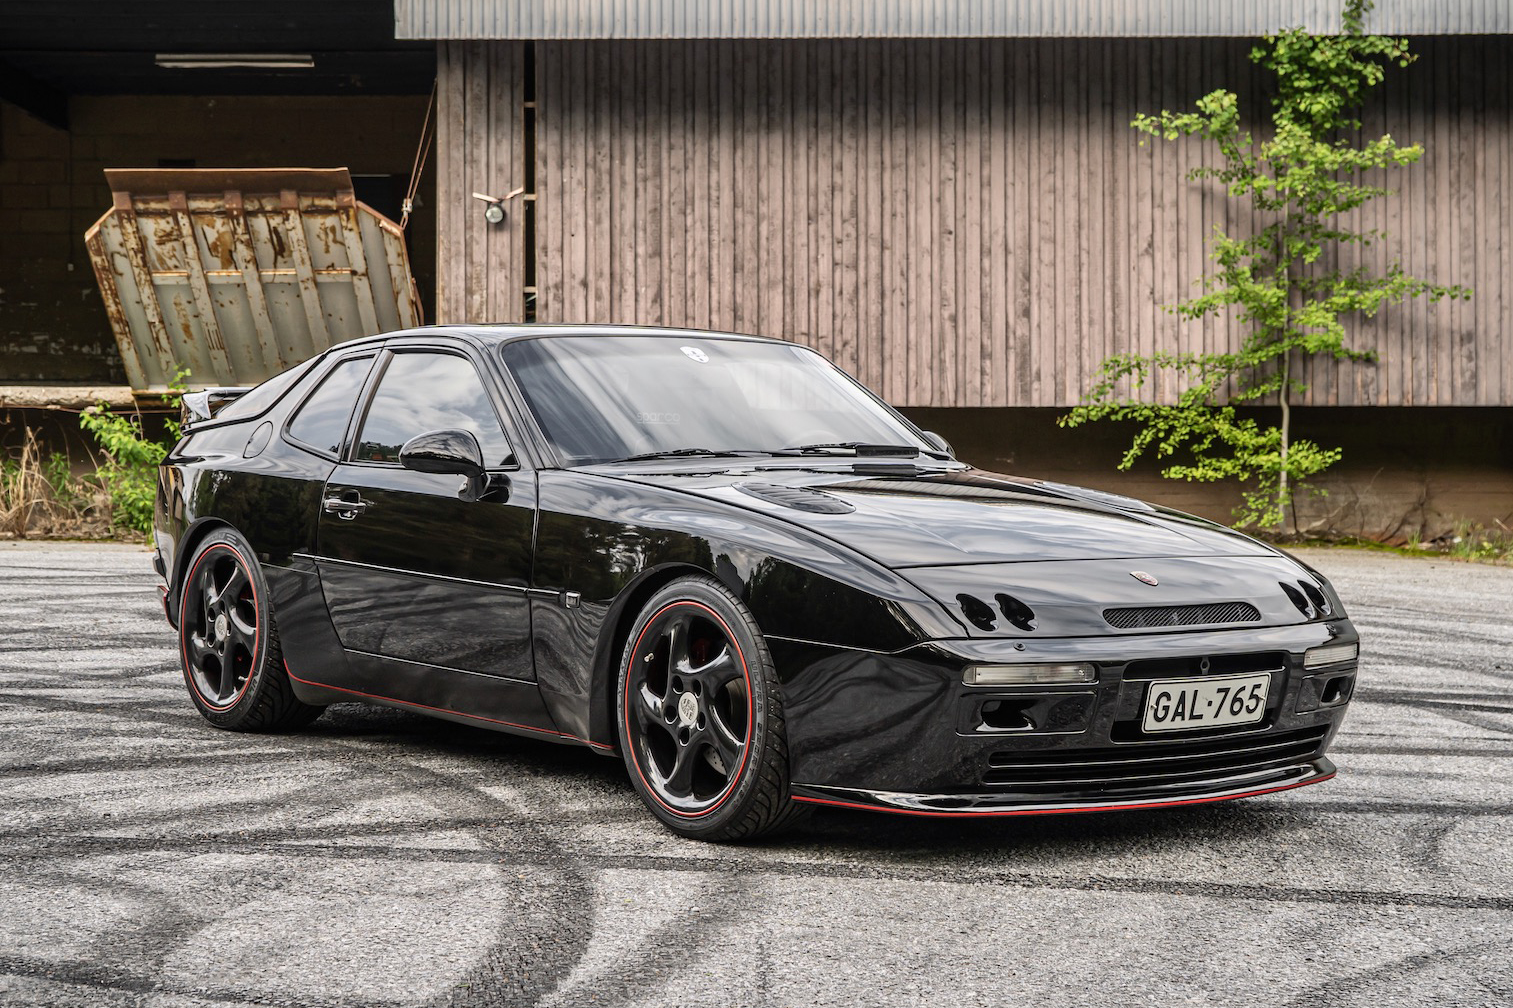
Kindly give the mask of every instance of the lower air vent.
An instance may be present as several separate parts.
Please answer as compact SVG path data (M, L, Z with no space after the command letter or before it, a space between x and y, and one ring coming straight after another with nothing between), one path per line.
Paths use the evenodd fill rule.
M1105 609L1103 616L1111 626L1122 629L1224 624L1259 621L1260 613L1254 605L1244 602L1232 602L1196 605Z
M736 485L736 489L751 496L794 509L814 513L839 514L853 512L855 507L845 500L820 490L761 482L743 482Z
M1260 733L1240 738L1219 738L1185 742L1161 741L1142 746L1096 749L1075 748L1038 751L1013 750L991 754L983 779L986 784L1028 793L1191 784L1294 766L1315 758L1329 727L1325 725L1286 732Z

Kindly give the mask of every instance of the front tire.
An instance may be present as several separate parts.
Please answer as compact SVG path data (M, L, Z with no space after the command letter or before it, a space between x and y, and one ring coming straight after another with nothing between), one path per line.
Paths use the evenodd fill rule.
M273 731L301 727L316 719L325 708L302 703L295 696L284 665L267 584L250 545L238 533L226 528L212 533L199 545L190 562L180 590L179 637L182 668L189 694L202 715L216 727L245 732Z
M750 840L791 826L804 810L789 797L789 767L780 687L769 652L751 615L734 595L713 579L693 576L669 583L649 600L631 630L620 663L617 694L618 731L622 754L634 787L652 813L671 830L687 838L715 841Z

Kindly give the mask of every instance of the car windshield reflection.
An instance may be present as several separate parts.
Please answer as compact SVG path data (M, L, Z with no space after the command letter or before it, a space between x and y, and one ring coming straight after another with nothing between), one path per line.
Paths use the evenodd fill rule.
M502 353L544 435L565 466L686 456L881 455L937 455L905 421L816 353L794 345L754 340L645 336L584 336L512 341Z

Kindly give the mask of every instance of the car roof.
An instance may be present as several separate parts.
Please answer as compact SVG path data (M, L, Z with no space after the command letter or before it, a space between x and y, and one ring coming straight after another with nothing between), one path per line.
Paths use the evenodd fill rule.
M502 323L495 324L465 323L422 326L348 340L329 348L336 350L394 338L440 336L468 338L483 344L500 344L522 339L562 336L583 336L596 335L735 340L796 345L790 341L755 335L684 328L620 324Z

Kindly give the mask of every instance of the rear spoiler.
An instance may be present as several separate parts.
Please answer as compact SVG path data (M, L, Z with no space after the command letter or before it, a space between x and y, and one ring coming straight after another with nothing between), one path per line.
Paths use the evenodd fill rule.
M182 421L185 427L201 424L210 420L225 406L250 391L252 387L216 387L184 394L182 398Z

